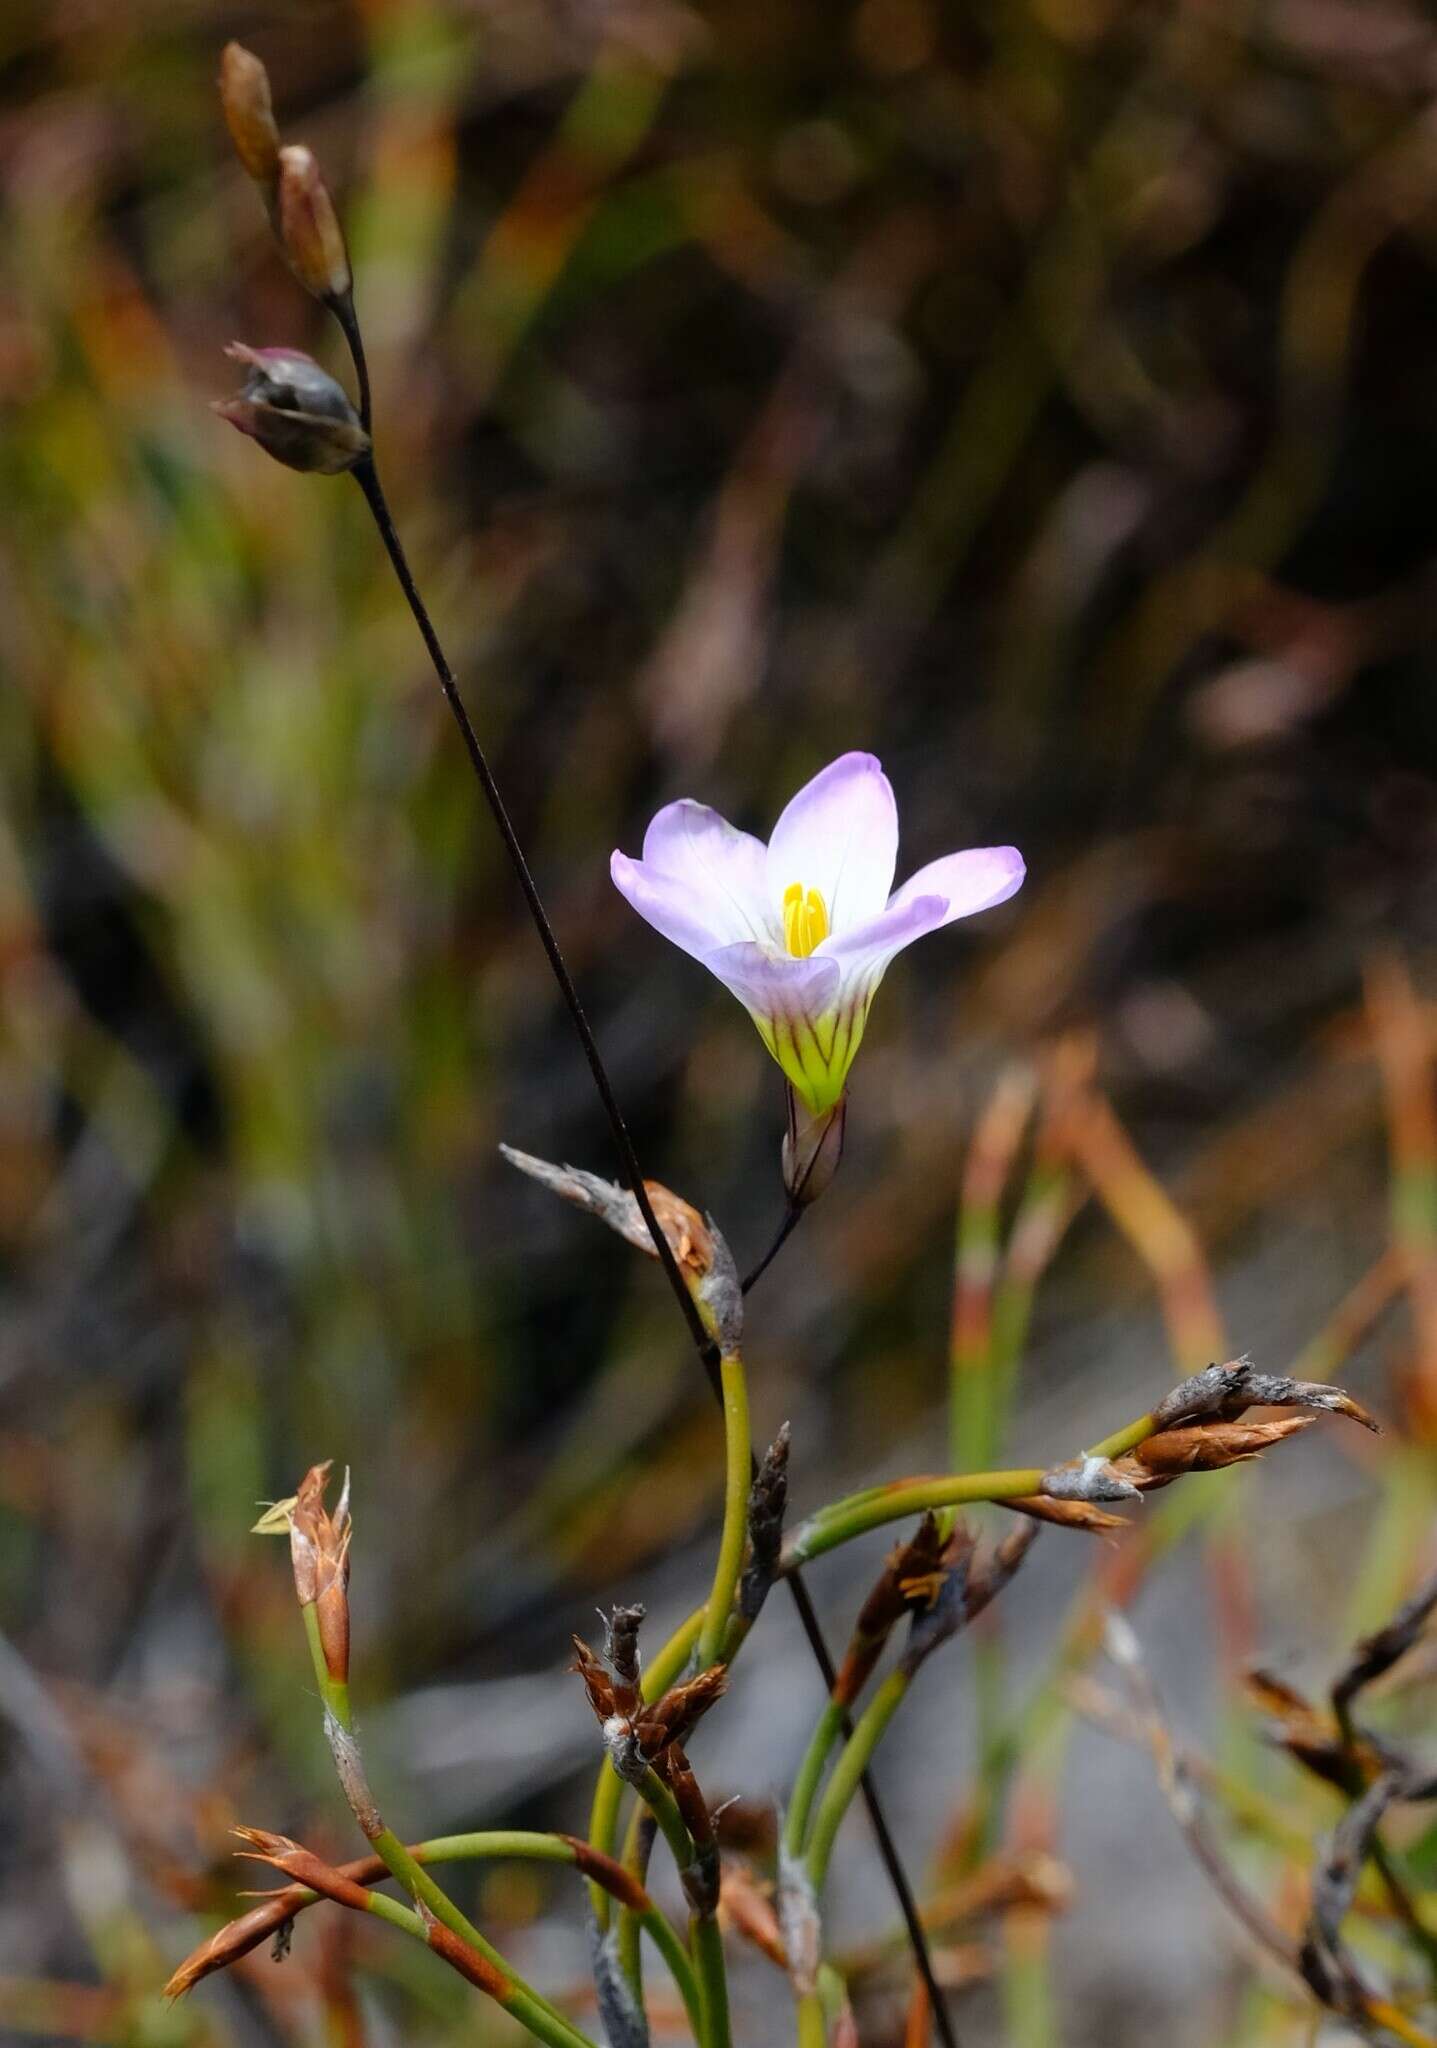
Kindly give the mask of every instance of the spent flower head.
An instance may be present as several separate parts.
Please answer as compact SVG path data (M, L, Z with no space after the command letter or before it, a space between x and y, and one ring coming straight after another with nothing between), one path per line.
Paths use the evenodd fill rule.
M282 464L301 471L336 474L355 468L370 453L370 439L344 389L306 353L284 348L257 349L235 342L225 352L248 369L246 381L237 397L215 402L213 409Z
M898 828L893 791L875 756L856 751L837 758L793 797L779 818L767 845L691 799L669 804L652 819L638 861L616 850L611 859L612 880L634 909L661 933L705 965L743 1004L794 1090L815 1117L839 1103L879 983L895 955L924 934L1007 900L1023 882L1024 860L1012 847L968 849L933 861L894 891Z

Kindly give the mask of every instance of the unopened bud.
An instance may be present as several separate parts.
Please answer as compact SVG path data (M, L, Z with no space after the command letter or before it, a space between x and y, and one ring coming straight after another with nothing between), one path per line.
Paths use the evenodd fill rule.
M337 1683L347 1684L349 1665L349 1612L347 1594L351 1532L348 1475L333 1518L327 1512L322 1501L331 1463L314 1466L301 1482L290 1516L291 1554L296 1590L301 1607L315 1607L320 1642L329 1677Z
M371 443L342 387L311 358L299 351L278 348L254 349L235 342L225 351L232 359L249 366L247 381L237 397L216 402L213 409L277 460L298 471L335 474L352 469L368 455Z
M318 299L328 302L347 298L353 282L344 236L332 198L313 152L301 144L283 147L278 154L277 231L284 254L300 283Z
M222 53L219 84L223 112L236 152L247 174L265 190L267 202L272 203L280 171L280 142L273 112L268 75L262 61L236 41L229 42Z
M788 1118L782 1149L783 1183L791 1205L804 1208L819 1198L828 1188L841 1163L846 1117L846 1096L817 1117L811 1115L790 1087L787 1091Z

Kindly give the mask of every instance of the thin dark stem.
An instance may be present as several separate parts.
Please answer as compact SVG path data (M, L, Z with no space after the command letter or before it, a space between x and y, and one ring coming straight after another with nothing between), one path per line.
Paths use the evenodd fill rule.
M458 686L412 574L371 457L354 471L432 662L444 696L501 837L554 976L577 1033L618 1149L624 1172L716 1398L722 1403L717 1348L707 1335L647 1195L640 1164L601 1055L503 799L459 693ZM944 2048L959 2047L937 1979L914 1898L868 1773L861 1780L862 1793ZM814 1608L798 1572L787 1578L801 1622L827 1688L832 1690L835 1672ZM364 397L368 398L359 331L350 306L351 325L344 323ZM802 1210L795 1205L758 1272L762 1272L791 1232Z
M364 345L351 291L341 298L331 299L329 303L344 333L354 366L357 383L361 425L366 433L371 432L372 408L370 382Z
M595 1039L513 825L405 556L372 457L359 464L353 472L364 494L403 591L425 643L445 697L523 893L525 901L581 1044L620 1155L624 1174L714 1390L721 1401L717 1349L707 1335L649 1199L639 1161Z
M916 1965L926 1991L935 2025L945 2048L958 2048L957 2037L943 1991L938 1983L916 1901L869 1772L866 1768L860 1779L860 1789L880 1853L903 1920ZM787 1581L804 1631L830 1694L837 1676L811 1598L797 1571L789 1574ZM845 1710L841 1724L845 1739L851 1739L854 1729L852 1718Z
M944 1993L938 1983L916 1900L887 1822L870 1770L864 1769L858 1785L905 1928L918 1973L924 1985L934 2023L945 2048L960 2048ZM795 1570L786 1577L797 1613L828 1692L832 1693L837 1675L815 1609L800 1573ZM800 1202L792 1201L769 1248L741 1285L746 1296L781 1250L806 1210ZM840 1723L845 1740L855 1732L851 1715L845 1709Z
M741 1291L746 1296L765 1272L781 1250L804 1213L803 1207L796 1203L790 1203L775 1235L768 1248L741 1283Z

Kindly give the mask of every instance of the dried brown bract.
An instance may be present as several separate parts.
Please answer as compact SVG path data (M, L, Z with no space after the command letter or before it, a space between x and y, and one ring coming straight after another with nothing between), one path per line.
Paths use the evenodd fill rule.
M1081 1501L1056 1500L1043 1496L1024 1496L1005 1500L1001 1505L1034 1520L1089 1533L1106 1535L1129 1527L1128 1519L1111 1513L1095 1504Z
M939 1596L946 1576L958 1564L966 1566L974 1540L960 1521L946 1543L934 1514L925 1515L913 1537L897 1544L887 1557L882 1572L864 1602L832 1688L832 1699L844 1707L854 1703L881 1655L892 1630L905 1615L933 1607Z
M787 1970L787 1957L770 1888L759 1881L747 1864L736 1859L724 1859L721 1863L719 1919L783 1970Z
M297 1596L302 1607L314 1605L328 1675L339 1684L348 1683L351 1624L347 1596L352 1528L349 1506L349 1479L347 1473L333 1517L325 1510L324 1497L332 1460L312 1467L301 1482L290 1515L291 1555Z
M735 1350L742 1338L743 1298L737 1270L725 1240L712 1221L660 1183L645 1180L644 1189L670 1251L711 1336L726 1350ZM651 1258L659 1256L636 1197L628 1190L582 1169L551 1163L502 1143L498 1149L507 1162L567 1201L593 1215Z
M787 1505L790 1425L785 1421L761 1459L751 1487L748 1508L748 1558L739 1589L738 1608L743 1621L750 1624L757 1618L779 1569L784 1519Z
M1247 1356L1212 1366L1177 1385L1152 1412L1152 1420L1160 1432L1208 1417L1233 1420L1251 1406L1295 1407L1344 1415L1376 1433L1381 1425L1342 1388L1259 1372Z
M1164 1481L1190 1472L1213 1471L1257 1457L1277 1443L1306 1431L1318 1419L1311 1413L1261 1422L1221 1422L1176 1428L1150 1437L1117 1463L1118 1469L1146 1491L1158 1480Z

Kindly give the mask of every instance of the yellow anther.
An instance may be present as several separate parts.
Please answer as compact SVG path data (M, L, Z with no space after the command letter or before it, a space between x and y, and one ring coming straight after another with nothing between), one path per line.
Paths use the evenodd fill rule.
M783 919L785 943L790 954L796 957L808 957L829 934L829 920L823 896L816 889L805 890L801 883L793 882L785 889L783 901Z

